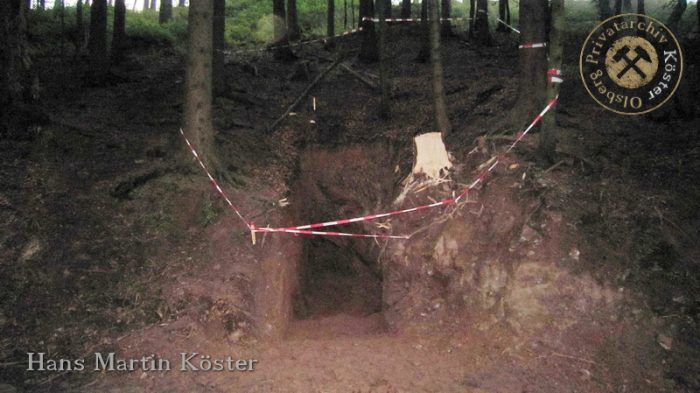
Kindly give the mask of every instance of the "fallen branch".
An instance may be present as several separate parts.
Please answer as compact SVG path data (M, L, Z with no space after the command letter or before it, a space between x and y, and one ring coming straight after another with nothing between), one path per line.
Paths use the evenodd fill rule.
M318 82L322 79L342 61L343 57L341 54L331 65L318 75L316 77L304 90L294 102L288 107L286 111L269 126L267 130L269 132L273 131L278 125L281 122L286 118L289 113L293 111L296 107Z
M378 89L378 85L373 82L356 71L346 64L341 64L340 67L349 73L370 88L374 90Z

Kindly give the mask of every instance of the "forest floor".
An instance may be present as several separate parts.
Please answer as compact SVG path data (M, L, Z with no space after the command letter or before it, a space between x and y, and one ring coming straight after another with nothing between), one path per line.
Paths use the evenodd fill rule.
M530 187L547 192L557 203L544 208L562 213L582 240L573 271L630 294L619 316L612 315L594 331L580 331L561 336L524 337L508 325L493 325L437 320L401 331L389 330L365 292L334 300L333 289L312 297L325 305L305 307L315 318L292 321L284 338L267 341L256 332L254 309L255 269L277 247L284 251L285 235L261 237L254 247L247 232L210 188L204 175L193 165L178 133L182 111L183 65L174 50L152 47L135 51L113 72L109 87L60 86L59 81L77 77L59 62L42 64L47 83L43 92L49 120L24 137L0 140L0 212L2 225L0 279L0 391L61 391L364 392L680 392L700 390L700 247L700 140L698 119L674 107L652 116L619 117L597 106L578 82L578 53L583 37L575 35L568 40L558 121L562 134L557 165L537 161L532 140L518 149L519 164L542 176ZM318 44L303 47L295 64L277 63L267 52L232 58L227 66L228 86L214 108L217 139L228 175L225 187L236 204L260 224L297 218L279 203L293 193L304 151L318 147L337 149L380 143L391 145L396 167L388 169L392 191L411 166L411 138L433 127L429 65L414 62L420 40L406 37L408 29L392 27L389 69L394 83L392 120L378 119L378 94L341 69L336 69L309 94L318 100L315 112L309 98L271 134L266 130L318 72L329 66L336 52L359 48L359 36L341 38L334 54ZM455 37L443 43L449 111L455 130L445 142L457 161L464 160L482 135L493 145L532 119L517 119L517 47L513 36L497 36L496 45L484 49ZM125 356L158 356L175 359L181 351L258 360L254 372L26 372L27 352L46 352L48 357L91 360L93 352L112 352ZM370 79L378 70L349 58L347 63ZM623 332L625 317L643 327L637 332ZM348 163L318 162L320 169Z

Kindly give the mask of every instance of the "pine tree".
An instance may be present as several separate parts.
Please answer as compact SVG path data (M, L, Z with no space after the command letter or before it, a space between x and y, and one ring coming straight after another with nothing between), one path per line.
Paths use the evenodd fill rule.
M497 24L497 31L505 33L510 33L511 31L506 25L505 23L510 24L510 17L509 0L499 0L499 18L500 20Z
M286 25L286 13L284 0L273 0L273 18L274 40L272 46L276 47L274 53L275 58L279 60L288 61L295 59L296 57L289 47L289 38Z
M441 58L440 41L440 25L438 0L430 0L428 5L430 20L430 41L432 73L432 80L435 116L437 128L443 135L447 135L451 133L451 126L447 112L446 99L444 88L444 72Z
M111 55L111 60L113 64L119 63L122 59L126 36L125 29L125 21L126 9L125 0L116 0L114 10L113 33Z
M214 135L212 121L212 91L213 15L213 0L197 0L190 3L188 21L188 48L186 58L186 74L185 97L184 130L190 140L195 146L201 156L211 164L217 162L214 150Z
M168 23L171 20L172 16L172 0L161 0L159 12L159 23L162 24Z
M297 0L287 0L287 23L288 35L290 40L297 40L301 38L301 31L298 20L297 11Z
M327 0L327 35L329 39L335 35L335 0Z
M421 46L419 52L417 56L416 61L422 63L426 62L430 57L430 31L428 13L428 0L421 0L421 11L420 16L421 20L420 25L420 32Z
M380 102L379 114L381 118L386 119L390 118L391 114L390 101L390 83L388 78L387 55L386 57L387 45L387 21L382 17L379 23L379 44L378 48L379 52L379 72L381 93ZM384 14L384 8L386 7L386 3L382 1L378 1L378 14L380 15Z
M226 89L225 78L225 58L224 54L225 44L225 0L213 0L213 43L212 80L213 86L212 88L214 97L221 95Z
M493 42L493 38L491 34L489 29L488 16L488 0L476 0L476 13L474 25L474 30L473 35L477 40L480 43L484 45L491 45Z
M448 38L452 36L451 22L450 17L451 19L451 0L441 0L441 17L443 18L441 32L443 38Z
M104 84L108 69L107 38L107 5L106 0L93 0L91 7L90 17L90 32L88 44L89 60L90 69L88 75L91 83L99 85Z
M518 94L519 98L518 103L519 112L518 116L525 119L534 116L541 108L544 101L546 82L546 48L541 48L519 49L519 65L520 69ZM533 0L519 2L520 26L521 32L520 36L521 44L542 43L546 41L545 28L546 23L545 19L546 15L547 0Z
M412 15L411 8L411 0L402 0L401 7L401 18L411 18L411 13Z
M563 55L563 47L565 20L564 0L552 0L550 16L551 17L548 47L549 70L561 70ZM556 123L556 105L542 120L541 136L539 146L539 151L541 155L553 163L556 152L556 138L557 134ZM560 84L548 80L546 91L547 102L559 94L559 90Z
M363 20L366 18L374 18L374 8L372 0L360 0L360 21L363 31L363 40L361 46L359 57L363 62L368 63L374 62L378 60L378 46L374 23L370 20Z

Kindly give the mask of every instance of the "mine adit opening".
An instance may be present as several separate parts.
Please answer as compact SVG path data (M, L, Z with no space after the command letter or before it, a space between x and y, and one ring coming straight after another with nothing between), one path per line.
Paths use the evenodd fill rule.
M309 148L301 155L298 174L291 188L290 202L297 208L294 215L298 221L315 222L366 214L389 206L400 179L400 174L395 171L397 162L393 148L385 144L365 144L339 148ZM302 244L296 275L296 285L292 294L292 321L302 321L317 320L331 317L376 318L383 310L383 284L382 269L378 262L380 253L380 246L373 239L316 236L301 237ZM375 225L351 224L342 226L343 232L369 233Z

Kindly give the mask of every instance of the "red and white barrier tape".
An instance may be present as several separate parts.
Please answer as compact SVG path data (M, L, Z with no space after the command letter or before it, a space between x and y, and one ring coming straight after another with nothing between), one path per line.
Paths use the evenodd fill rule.
M260 228L253 226L252 231L257 233L268 232L272 232L289 233L306 235L327 236L348 237L371 238L401 239L408 239L410 236L404 235L369 234L363 234L339 232L323 231L300 230L296 229L278 228Z
M253 232L289 232L313 229L374 220L381 218L389 217L431 208L453 204L458 202L480 183L484 181L501 160L498 156L489 168L481 172L477 178L457 197L447 199L433 203L400 210L345 219L283 228L254 228ZM555 96L547 105L535 118L523 132L519 132L516 139L505 152L508 153L521 141L551 108L555 105L558 100L558 96Z
M197 152L188 139L185 135L182 129L179 130L191 152L196 160L202 168L214 187L217 191L224 199L230 207L243 222L248 229L252 230L251 223L243 216L238 208L234 206L228 197L215 179L211 174L200 158Z
M520 30L519 30L507 23L501 19L497 17L496 16L497 21L498 21L507 27L511 30L519 34L520 34Z
M539 48L543 48L547 46L547 43L545 42L541 43L529 43L521 44L519 45L519 49L524 49Z
M287 44L268 47L258 48L245 49L233 50L222 50L222 52L228 55L237 53L252 52L262 52L275 50L280 48L297 46L298 45L303 45L318 42L324 42L331 38L341 37L357 33L362 31L361 26L360 28L348 30L336 35L329 37L324 37L316 39Z
M564 79L561 77L562 73L560 69L559 69L551 68L553 69L549 69L547 73L548 77L548 82L553 83L563 83Z
M369 21L377 23L381 21L390 22L420 22L423 20L420 18L386 18L384 19L365 16L362 19L362 21ZM461 18L440 18L440 21L456 21L468 19L469 18L465 18L459 17Z

